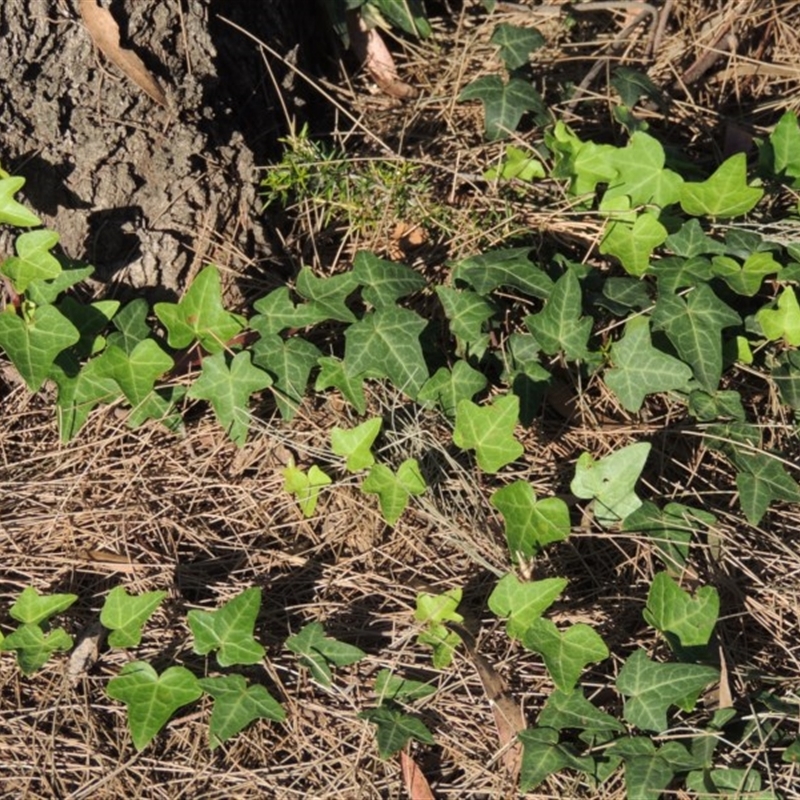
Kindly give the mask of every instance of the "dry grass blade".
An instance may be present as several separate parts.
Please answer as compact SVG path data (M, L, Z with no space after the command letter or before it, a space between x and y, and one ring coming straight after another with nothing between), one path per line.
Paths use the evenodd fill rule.
M158 81L147 68L139 56L131 50L121 47L119 26L109 10L97 5L96 0L81 0L79 10L85 25L98 49L134 83L152 99L163 107L167 108L167 98Z

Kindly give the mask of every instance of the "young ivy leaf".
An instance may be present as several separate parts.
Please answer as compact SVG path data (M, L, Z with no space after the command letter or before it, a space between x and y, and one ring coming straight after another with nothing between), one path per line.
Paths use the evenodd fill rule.
M668 728L667 711L673 705L691 708L695 702L687 703L687 698L693 698L708 685L719 679L719 671L712 667L700 665L671 663L663 664L651 661L644 650L638 648L627 660L619 674L616 683L617 689L626 699L623 712L624 719L642 730L662 733Z
M626 323L623 338L611 345L610 359L614 367L606 372L604 378L607 385L617 396L625 409L634 413L640 410L647 395L671 390L688 391L688 385L692 377L692 369L686 364L654 347L651 342L649 320L644 317L631 317Z
M457 588L438 595L419 593L416 599L417 606L414 618L426 627L416 640L420 644L431 646L433 650L433 666L438 669L445 669L451 664L455 649L462 641L458 633L447 627L446 622L462 623L465 619L456 610L462 598L462 590Z
M529 82L518 78L512 78L505 84L498 75L481 76L464 88L459 96L459 101L479 100L484 104L485 128L485 136L489 141L504 138L515 131L523 115L528 111L533 111L539 114L545 114L546 110L540 95Z
M295 495L304 517L309 518L314 514L319 496L322 487L331 484L331 478L316 465L312 465L307 473L298 468L292 463L283 470L285 491Z
M444 286L437 286L436 291L449 323L450 332L459 341L455 354L465 357L469 355L479 360L485 352L489 341L489 335L484 329L485 322L493 317L496 311L493 305L473 291L455 289Z
M381 704L385 702L410 702L424 698L436 693L437 688L429 683L403 678L394 674L388 669L381 669L376 677L375 692Z
M420 720L406 713L399 709L381 706L377 708L365 710L359 713L359 718L367 720L376 726L376 739L380 756L384 761L403 749L408 741L413 739L422 743L431 745L435 744L432 734Z
M40 595L34 587L28 586L21 593L9 610L9 615L14 619L25 624L37 625L62 612L69 608L79 597L74 594L62 594Z
M143 626L167 595L167 591L153 591L138 595L129 595L121 585L112 589L107 596L100 614L100 623L112 632L108 636L108 646L118 648L137 647L141 640Z
M51 305L41 305L36 307L30 315L19 316L12 305L0 314L0 347L5 351L31 392L37 392L45 381L58 355L64 350L78 342L80 338L80 332L58 309Z
M764 194L763 189L749 187L747 183L747 155L742 152L732 156L722 163L708 179L702 182L685 182L681 189L680 204L685 213L699 217L708 216L718 218L728 218L745 214L754 208Z
M638 277L643 275L649 269L652 252L668 238L668 231L651 212L646 211L636 215L633 223L626 220L610 220L599 246L600 253L615 256L629 274ZM621 205L628 205L630 200L621 197L616 200ZM604 198L604 211L610 205Z
M588 356L587 345L592 326L592 318L582 316L582 293L578 277L573 269L567 269L554 286L542 312L524 318L525 324L537 340L545 354L554 355L563 350L568 360L584 359Z
M556 687L564 692L572 692L582 672L588 664L600 662L609 657L609 650L601 637L591 626L581 623L573 624L562 633L549 619L540 618L525 630L522 639L523 646L541 655L548 671Z
M198 699L203 693L197 677L184 667L172 666L159 675L149 663L138 661L126 664L118 676L109 681L106 691L109 697L124 703L128 710L128 724L134 745L139 752L144 749L178 709Z
M544 46L545 40L541 33L534 28L512 25L503 23L496 26L490 39L490 43L500 48L500 56L510 72L528 63L530 53Z
M50 280L55 278L62 272L62 266L58 260L50 251L58 243L60 236L56 233L47 229L22 233L18 236L15 243L16 256L8 258L0 264L0 272L10 279L15 291L21 294L25 292L29 284L38 280Z
M247 665L259 663L264 657L266 649L254 639L254 628L261 602L261 588L252 587L245 590L215 611L211 612L192 610L188 612L187 620L195 640L193 652L204 656L216 650L216 660L220 666L225 667L237 664Z
M271 385L281 417L288 421L294 418L306 393L309 377L322 354L316 346L299 336L284 340L275 334L259 339L252 347L253 363L267 372L273 380Z
M768 340L773 341L782 339L789 345L795 347L800 346L800 307L794 288L787 285L782 291L779 297L775 308L765 307L756 312L755 318Z
M209 265L198 274L179 303L160 302L154 305L154 312L167 329L169 345L176 349L182 349L190 346L194 341L198 341L204 350L213 354L223 350L227 342L236 336L245 326L245 318L226 310L222 304L221 285L219 271L215 266Z
M507 395L496 398L492 405L480 407L469 400L461 400L457 406L453 440L458 447L464 450L474 449L479 467L487 473L495 473L522 455L525 449L514 437L514 432L519 416L519 398L514 395Z
M486 376L481 372L472 368L466 360L460 359L454 363L452 369L442 367L424 384L417 397L418 402L422 404L434 404L439 406L444 414L451 419L455 417L457 406L461 400L470 400L485 388L488 382Z
M225 429L231 440L241 447L245 444L249 427L249 413L248 406L250 395L272 385L271 377L263 370L258 368L251 363L249 351L241 351L231 358L229 354L221 352L203 359L201 375L189 390L187 397L210 401L219 422Z
M17 227L33 227L41 225L41 220L25 207L14 199L14 195L23 187L26 181L24 177L10 176L0 169L0 223L8 224Z
M347 430L336 427L331 430L331 445L333 453L346 458L346 469L351 472L358 472L368 468L376 463L371 448L381 429L382 421L381 417L374 417L352 429Z
M345 364L342 360L331 356L318 357L319 372L314 387L315 391L320 392L330 388L337 388L342 394L354 407L361 416L366 413L366 400L363 387L364 380L370 376L369 372L360 373L356 375L350 375L347 371Z
M345 332L345 368L350 376L366 375L389 378L396 387L413 399L429 376L419 338L427 323L422 317L407 309L394 306L381 308L367 314L359 321L349 326Z
M416 459L411 458L404 461L398 469L396 474L383 464L377 464L373 465L361 487L363 492L378 494L382 513L387 523L391 526L395 524L406 508L410 495L422 495L428 487L421 473Z
M321 685L326 688L330 687L332 682L332 673L329 664L337 666L345 666L358 662L367 655L359 648L340 641L331 637L326 637L323 625L318 622L311 622L304 626L298 633L291 636L286 640L286 647L299 656L300 662L309 669L314 679Z
M593 500L592 506L595 517L600 524L607 527L623 520L640 506L642 502L635 493L635 485L641 474L651 448L651 443L634 443L596 461L588 452L582 453L577 462L575 476L570 485L571 492L579 498Z
M308 301L309 308L306 313L311 313L319 319L327 319L349 323L356 322L356 317L345 304L347 298L358 286L358 282L352 271L323 278L317 278L309 267L303 267L298 274L295 286L297 293Z
M62 294L93 274L94 268L90 266L78 266L70 265L69 269L62 269L58 276L50 280L37 280L29 283L26 293L27 299L38 306L55 303Z
M664 571L655 575L649 590L646 607L643 612L645 621L664 635L673 651L681 658L695 649L702 651L708 644L719 615L720 602L717 590L711 586L705 586L698 589L693 597L690 593L685 591Z
M743 264L728 256L717 255L712 258L713 273L724 280L730 289L736 293L748 297L756 296L762 285L765 277L778 274L784 269L775 259L772 253L766 252L755 252L748 255Z
M58 628L46 634L38 624L25 623L19 626L0 642L0 650L16 651L18 664L23 675L29 675L42 667L49 659L52 653L72 649L73 641L63 628Z
M532 487L526 481L518 480L494 492L490 499L490 503L501 512L504 521L506 538L512 562L517 563L520 557L526 560L532 558L547 544L564 540L569 536L571 526L567 504L558 498L546 498L538 501Z
M364 301L375 308L392 307L397 300L424 288L427 283L424 278L406 265L382 259L369 251L360 251L355 256L353 262L353 276L363 288L361 293Z
M652 317L653 330L663 330L683 360L691 366L696 379L706 391L715 392L720 382L723 364L722 349L722 331L726 328L741 325L740 315L718 298L710 286L702 284L684 297L668 292L661 291Z
M209 743L212 751L241 731L256 719L263 718L282 723L286 717L286 713L280 703L271 696L263 685L248 686L245 678L240 675L225 675L200 679L198 683L202 690L209 694L214 700L209 727Z
M568 584L568 580L561 578L552 578L529 582L521 582L513 573L509 573L500 580L488 599L488 605L491 611L499 617L507 619L507 631L510 637L521 640L528 630L554 602Z

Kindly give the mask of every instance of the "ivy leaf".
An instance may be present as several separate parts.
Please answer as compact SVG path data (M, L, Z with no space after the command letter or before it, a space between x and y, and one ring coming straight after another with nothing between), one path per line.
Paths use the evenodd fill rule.
M117 347L130 355L138 344L150 337L150 329L146 322L149 311L149 303L143 298L137 298L125 305L112 319L112 324L117 330L109 334L107 338L107 344Z
M425 13L425 7L421 0L373 0L375 6L388 21L410 35L426 39L433 33ZM365 8L365 16L369 15L370 9ZM347 7L349 9L353 8L354 4L350 2Z
M57 405L57 415L60 438L64 442L70 441L79 431L94 408L101 403L110 404L121 396L122 392L117 382L107 375L102 360L98 358L92 359L78 369L77 374L70 374L61 366L62 354L53 366L50 377L58 386Z
M149 663L138 661L126 664L118 676L109 681L106 691L110 698L121 701L127 706L129 727L134 745L139 752L144 749L178 709L198 699L203 694L197 677L184 667L172 666L159 675Z
M25 294L28 300L38 306L55 303L62 294L70 288L84 280L93 274L94 268L90 266L78 267L71 267L67 269L62 269L58 276L50 280L37 280L30 283Z
M575 476L570 485L571 492L579 498L593 500L592 506L595 517L600 524L606 527L623 520L641 506L642 502L635 493L635 485L641 474L651 448L651 443L640 442L629 445L596 461L589 452L582 453L577 462Z
M642 730L661 733L668 729L667 710L674 705L683 706L687 698L694 696L719 678L719 672L715 668L701 665L672 663L662 664L651 661L643 649L637 649L627 660L619 674L616 683L618 691L626 698L623 713L625 719Z
M298 274L295 287L298 294L309 301L310 308L318 318L350 323L356 322L356 317L345 304L346 298L358 288L358 281L352 271L323 278L317 278L309 267L303 267Z
M426 321L413 312L398 306L378 309L365 315L361 320L349 326L345 332L345 367L350 377L365 374L389 378L395 386L413 399L429 376L419 338L422 331L427 325Z
M680 175L665 167L665 154L663 146L657 139L642 131L637 131L631 137L626 147L615 150L612 162L617 171L617 176L610 182L603 199L609 199L620 196L627 196L630 201L628 207L633 208L652 204L660 208L679 202L683 180ZM663 238L658 244L663 243Z
M537 727L544 728L549 728L559 731L566 729L575 729L592 732L596 734L611 733L621 733L626 730L624 725L616 718L600 710L584 696L581 691L563 691L557 688L549 696L537 720Z
M9 615L19 622L26 624L37 625L68 609L79 597L74 594L62 594L40 595L34 587L28 586L21 593L9 610Z
M359 251L353 261L353 276L362 287L362 296L365 302L376 308L389 307L393 306L397 300L424 288L426 283L424 278L406 265L382 259L369 251Z
M713 514L677 503L670 503L662 510L649 501L645 501L638 509L626 517L623 524L623 530L646 533L655 543L660 557L666 566L672 571L680 571L685 567L693 534L701 526L711 526L717 521Z
M331 478L316 465L312 465L307 473L298 468L294 464L290 464L283 471L285 491L295 495L304 517L308 518L314 515L321 488L332 483Z
M732 258L725 256L715 256L712 260L713 273L724 280L729 287L736 293L748 297L752 297L760 290L763 280L766 276L778 274L782 271L782 267L775 259L772 253L766 252L755 252L749 254L742 265Z
M637 215L632 224L624 220L610 222L600 243L599 249L601 253L611 255L617 258L628 273L637 277L643 275L650 265L650 259L655 248L663 244L668 235L667 230L652 213L646 212Z
M526 560L532 558L547 544L565 540L568 536L571 528L568 508L565 502L555 497L538 500L530 484L525 481L518 480L494 492L490 499L491 504L501 512L504 521L506 538L512 562L516 563L520 557Z
M722 331L726 328L741 325L741 316L719 299L709 285L702 285L691 291L686 298L667 292L660 293L652 319L654 330L663 330L682 359L691 366L695 377L704 389L712 393L716 391L721 378L723 362L722 357Z
M777 123L769 139L772 151L772 170L778 176L783 176L795 180L800 179L800 128L796 114L787 111Z
M565 768L587 771L587 760L576 756L565 746L558 743L558 732L552 729L536 727L522 731L517 736L523 747L520 776L520 791L529 792L536 788L551 774Z
M428 487L422 475L417 460L412 458L404 461L400 466L395 474L386 466L382 464L373 465L361 487L364 493L373 493L379 495L381 509L385 520L390 526L394 526L406 507L410 496L423 494Z
M245 665L258 664L264 657L266 649L254 639L254 628L261 602L261 588L252 587L245 590L218 609L211 612L196 610L188 611L187 620L195 640L193 650L200 655L206 655L216 650L217 663L223 667L239 664Z
M772 372L772 377L779 390L781 401L790 406L796 411L800 411L800 351L785 352L778 360L778 365Z
M57 356L64 350L78 342L80 338L80 332L58 309L51 305L40 305L24 318L18 315L12 305L0 314L0 346L4 349L31 392L37 392L47 377Z
M128 595L123 586L116 586L108 593L100 615L100 623L112 632L108 635L108 643L111 647L120 648L135 647L140 644L143 626L167 595L167 591L153 591L138 595Z
M663 258L651 264L648 273L656 276L658 283L658 290L661 294L668 293L674 293L685 287L695 287L710 281L713 277L713 273L711 261L702 255L689 258L673 257Z
M623 105L629 108L633 108L642 96L646 97L663 108L664 104L664 99L660 91L647 74L636 70L624 67L620 67L615 70L610 82L618 92Z
M782 339L789 345L795 347L800 346L800 307L794 288L790 286L786 286L778 297L776 308L764 307L756 313L755 318L768 340L773 341Z
M581 674L587 665L605 660L609 655L609 651L602 638L591 626L581 623L572 625L562 633L549 619L539 618L526 628L521 638L524 647L540 654L556 687L564 692L572 692Z
M736 477L736 481L740 494L740 502L748 522L753 525L758 525L772 502L781 500L794 503L800 502L800 487L796 481L792 479L781 462L764 452L742 454L738 460L743 467Z
M447 626L445 622L463 623L464 619L456 610L462 599L462 590L458 588L437 595L423 593L417 594L414 618L426 627L417 638L417 643L433 647L433 666L437 669L446 669L451 663L455 649L462 641L458 633Z
M327 688L331 686L332 680L332 673L329 664L337 666L345 666L358 662L367 655L359 648L345 643L331 637L326 637L323 625L318 622L311 622L304 626L298 633L291 636L286 640L286 647L300 657L300 662L309 669L314 679L321 685Z
M684 746L676 741L668 742L657 749L651 740L645 737L627 737L615 741L609 749L609 753L620 756L624 759L625 769L625 784L628 797L644 800L660 800L664 791L677 773L686 771L695 767L695 761Z
M499 617L507 619L507 631L509 636L516 639L522 639L530 627L540 618L542 613L553 603L569 582L562 578L553 578L521 583L514 573L509 573L500 580L488 599L488 605L491 611Z
M169 345L177 350L188 347L196 340L206 352L213 354L222 351L227 343L245 328L246 321L243 317L226 310L222 303L220 274L215 266L209 265L197 275L179 303L157 302L153 308L155 314L167 329Z
M474 449L479 467L487 473L494 473L523 454L524 448L514 437L514 432L519 416L519 398L513 395L500 396L490 405L481 407L468 400L461 400L457 406L453 440L458 447L464 450Z
M73 348L72 353L78 359L86 358L99 352L106 346L106 340L100 334L107 326L119 307L119 301L100 300L89 304L80 303L70 296L64 296L58 304L57 309L79 330L80 338Z
M450 333L459 340L457 355L464 356L468 354L480 359L485 352L488 342L488 334L484 330L484 323L495 315L496 308L477 293L467 290L459 290L444 286L437 286L436 291L449 323Z
M499 179L508 181L515 179L521 181L532 182L537 178L546 178L546 172L545 167L532 151L519 148L509 144L505 151L505 156L497 166L492 167L484 172L485 179L492 181Z
M10 176L0 169L0 223L8 224L17 227L32 227L42 225L41 220L24 206L14 199L14 195L24 186L26 179L22 177Z
M116 381L132 408L128 423L132 428L150 418L160 419L169 427L174 429L183 423L179 415L173 413L173 394L165 394L154 388L156 380L174 366L172 358L164 352L154 339L146 339L135 346L129 354L115 346L108 346L98 359L97 378L108 377Z
M532 263L529 258L530 247L495 250L469 257L459 262L452 271L453 282L462 281L468 283L481 295L486 295L500 287L516 289L527 295L541 299L547 299L553 287L553 281L544 270Z
M470 400L485 388L488 382L486 376L481 372L472 368L465 360L459 359L454 364L451 370L443 366L425 382L417 397L417 401L421 404L435 404L439 406L445 415L451 418L455 417L457 406L461 400Z
M57 233L46 229L22 233L18 236L15 243L16 256L8 258L0 264L2 274L9 278L16 292L23 294L33 281L54 279L61 273L62 267L59 261L50 251L58 242L60 237Z
M223 351L203 359L201 375L189 390L188 397L210 401L219 422L225 429L231 440L241 447L245 444L249 427L249 414L248 405L251 394L269 387L272 381L268 374L251 363L249 351L242 351L232 357Z
M556 282L542 312L525 317L525 324L537 340L545 354L554 355L563 350L568 360L584 359L588 356L587 345L592 326L591 318L582 318L582 295L580 283L574 269L568 269Z
M510 72L528 63L530 53L544 46L545 40L541 33L536 29L502 23L496 26L490 39L490 43L500 48L500 56Z
M381 759L387 759L404 748L407 742L412 739L422 743L431 745L435 744L432 734L420 720L398 709L381 706L373 709L367 709L359 713L359 718L367 720L377 727L376 738L379 752Z
M301 337L295 336L285 341L276 335L260 338L252 348L253 363L266 371L272 379L271 385L281 417L288 421L294 418L305 396L311 371L316 367L318 360L322 355L319 349L311 343Z
M636 413L640 410L647 395L671 390L688 391L688 384L692 377L692 369L679 360L652 346L649 320L644 317L631 317L626 323L623 337L612 345L610 357L614 367L606 372L604 378L607 385L617 396L626 410Z
M340 359L334 357L324 356L319 358L317 363L320 368L315 384L315 391L322 392L329 388L337 388L342 394L355 408L360 415L366 414L366 400L363 388L363 382L369 373L367 372L356 375L350 375L345 368L345 363Z
M358 472L373 465L375 461L371 448L382 427L382 421L380 417L374 417L349 430L334 427L331 433L331 445L333 453L346 458L346 469L351 472Z
M0 650L16 651L18 664L22 673L27 676L44 666L54 652L72 649L73 641L63 628L58 628L46 634L38 624L25 623L19 626L0 642Z
M198 680L199 687L214 699L209 728L210 749L214 749L241 731L256 719L263 718L278 722L285 721L286 713L280 703L271 696L263 685L248 686L245 678L240 675L225 675L205 678Z
M381 669L376 677L375 692L381 703L388 702L410 702L424 698L436 693L437 688L429 683L403 678L394 674L388 669Z
M481 76L464 88L459 96L459 101L479 100L484 104L485 128L485 136L489 141L504 138L515 131L523 115L530 110L542 115L547 112L541 97L531 84L518 78L512 78L505 84L498 75Z
M680 203L685 213L698 217L707 216L718 218L728 218L745 214L754 208L764 194L763 189L749 187L747 183L747 158L745 153L738 153L725 160L708 179L702 182L687 182L682 185Z
M664 635L673 651L679 658L690 657L692 649L701 654L708 644L719 615L719 594L713 586L705 586L698 589L693 597L690 593L685 591L664 571L655 575L648 594L647 605L643 612L645 621Z
M268 338L288 328L303 328L328 319L327 312L313 303L302 303L297 305L291 300L288 286L283 286L276 289L255 302L254 307L259 313L251 318L249 322L250 327L263 337Z
M666 241L666 247L680 257L691 258L697 256L711 254L722 254L726 247L720 242L708 236L702 228L698 219L692 218L682 224L681 228L676 232L670 235Z
M740 797L748 800L778 800L778 795L770 790L762 791L762 779L760 774L750 769L725 769L700 770L691 772L686 776L686 790L693 793L697 797L713 797L722 800L735 800Z

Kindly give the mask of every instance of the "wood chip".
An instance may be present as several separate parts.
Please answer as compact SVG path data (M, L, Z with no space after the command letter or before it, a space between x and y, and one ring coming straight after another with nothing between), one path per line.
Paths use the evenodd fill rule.
M133 82L158 104L166 108L167 104L166 95L156 79L138 56L132 51L121 47L119 27L110 11L97 5L96 0L80 0L80 13L86 27L94 43L104 56L116 66Z

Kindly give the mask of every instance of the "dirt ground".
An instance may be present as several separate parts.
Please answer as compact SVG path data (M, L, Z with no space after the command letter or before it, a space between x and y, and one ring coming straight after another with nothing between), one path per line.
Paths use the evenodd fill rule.
M6 381L0 399L0 613L26 585L78 594L69 632L78 640L89 637L104 596L113 586L170 592L136 654L159 669L180 662L200 674L212 663L192 654L185 615L189 608L214 608L248 586L262 586L265 598L256 633L268 650L265 663L246 672L285 704L287 723L257 722L223 748L208 749L207 706L179 712L147 750L134 753L121 708L102 689L131 656L104 648L73 676L60 656L32 679L22 679L6 653L0 669L0 795L17 798L303 798L352 800L407 797L399 762L378 759L373 727L357 714L374 703L373 678L382 667L437 684L437 694L420 711L438 746L412 749L437 798L488 800L518 796L503 767L492 708L471 654L460 652L449 670L432 670L429 650L418 645L414 610L417 593L463 587L465 624L529 722L552 689L541 659L511 642L485 600L508 563L502 529L487 500L495 488L463 454L454 454L446 422L376 386L368 407L387 421L382 453L390 461L416 456L437 480L392 529L345 475L323 500L325 513L306 521L284 489L280 470L289 459L326 466L330 428L360 421L332 396L312 396L290 427L257 408L254 434L241 450L229 443L209 414L192 411L181 440L155 425L131 431L113 408L96 413L74 443L59 443L49 392L31 397L18 382ZM168 107L161 108L99 54L80 18L77 0L3 0L0 11L0 166L28 179L23 197L60 237L65 255L95 265L101 294L174 298L206 262L219 264L235 299L296 270L305 254L316 268L337 269L364 240L318 221L309 213L264 215L258 195L259 167L278 159L287 119L346 129L339 141L356 142L359 156L387 149L427 169L445 220L421 269L440 269L445 259L535 228L531 246L564 245L583 252L597 233L531 204L522 209L492 196L479 176L498 150L486 149L479 111L455 102L464 82L497 66L480 3L437 4L436 43L397 45L398 64L421 96L405 106L380 94L362 74L328 72L336 54L319 28L316 0L111 0L103 3L120 23L123 37L165 89ZM800 2L677 2L653 59L637 39L615 54L644 59L653 78L673 94L671 116L652 116L653 129L697 155L740 148L775 122L782 110L800 107ZM659 471L645 477L646 490L659 497L714 498L721 545L703 554L698 570L724 597L720 644L736 667L729 680L739 698L750 698L763 675L775 676L786 691L800 691L799 600L800 510L782 509L751 530L730 503L734 475L703 448L674 450L664 441L653 443ZM568 543L544 557L540 569L571 577L556 619L594 624L615 654L659 645L640 614L655 567L652 549L632 537L578 526ZM526 458L518 472L542 496L565 495L573 462L582 450L608 452L648 432L621 421L592 427L551 412L525 431ZM546 80L580 82L625 25L625 8L579 21L572 46L563 32L547 51ZM311 619L369 655L324 692L297 664L283 643ZM730 758L755 764L789 800L797 796L795 768L758 750L758 730ZM556 112L593 134L609 128L607 74L602 69L585 90L594 110L587 115L554 101ZM563 773L529 796L540 798L624 798L621 773L597 791ZM585 674L593 693L612 708L616 660ZM703 55L737 19L734 55L703 62ZM369 245L384 250L399 219L388 216ZM529 11L510 4L508 21L530 20ZM603 403L587 388L587 420ZM496 220L498 226L475 234L474 220ZM534 20L546 33L553 14ZM294 64L322 90L295 76Z

